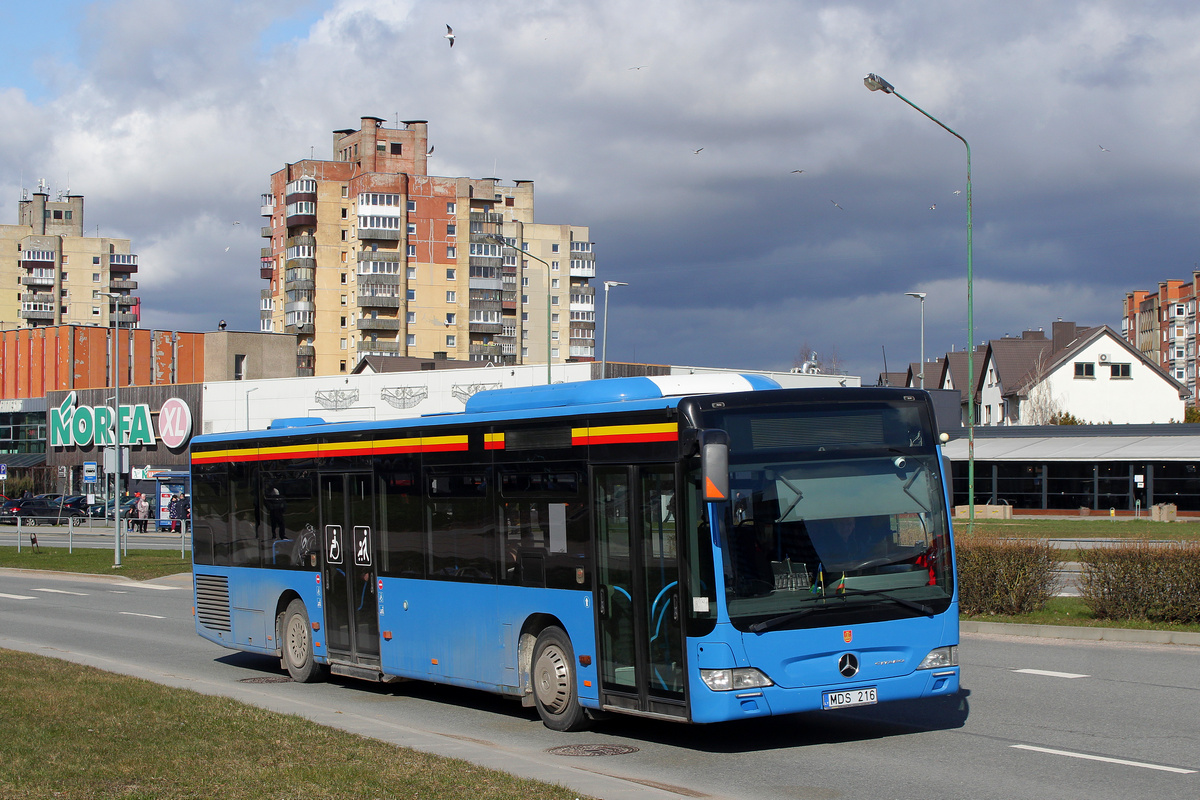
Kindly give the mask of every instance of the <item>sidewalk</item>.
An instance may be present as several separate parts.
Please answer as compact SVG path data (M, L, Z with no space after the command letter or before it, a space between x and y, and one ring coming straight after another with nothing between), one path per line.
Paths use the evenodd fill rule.
M1200 646L1200 633L1134 629L1124 629L1046 625L960 620L960 633L971 633L1065 639L1084 641L1104 641L1151 644L1172 644Z

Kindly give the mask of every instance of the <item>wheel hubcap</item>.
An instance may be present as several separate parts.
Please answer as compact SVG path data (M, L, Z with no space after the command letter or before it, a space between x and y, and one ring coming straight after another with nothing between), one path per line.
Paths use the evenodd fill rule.
M307 661L308 641L308 635L302 619L294 616L289 623L287 634L287 646L291 662L295 665L301 666Z
M564 653L557 647L551 646L544 649L538 658L535 668L535 690L537 698L542 706L553 713L561 713L566 707L569 700L569 668Z

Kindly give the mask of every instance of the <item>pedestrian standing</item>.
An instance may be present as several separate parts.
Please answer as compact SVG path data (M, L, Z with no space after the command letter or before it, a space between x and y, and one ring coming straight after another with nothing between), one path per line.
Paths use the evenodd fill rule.
M181 509L182 499L180 492L172 495L168 505L168 512L171 523L171 532L178 532Z
M145 533L147 530L147 523L149 516L149 504L142 492L137 494L138 499L136 505L138 524L140 532Z

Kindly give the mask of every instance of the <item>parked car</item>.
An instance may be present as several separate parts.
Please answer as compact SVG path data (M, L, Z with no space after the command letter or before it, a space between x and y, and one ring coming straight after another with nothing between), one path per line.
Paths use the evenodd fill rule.
M49 502L36 498L25 500L9 501L0 506L0 522L15 524L18 518L31 524L54 524L60 522L64 523L71 518L78 518L83 516L83 512L75 508L63 507L56 502Z
M113 519L113 503L111 498L103 503L97 503L88 507L87 514L94 518L98 518ZM136 503L136 498L132 497L124 500L121 506L121 516L123 520L129 519L133 513L133 507Z
M77 510L82 514L86 515L90 506L86 495L65 496L60 500L60 504L65 508L73 508Z

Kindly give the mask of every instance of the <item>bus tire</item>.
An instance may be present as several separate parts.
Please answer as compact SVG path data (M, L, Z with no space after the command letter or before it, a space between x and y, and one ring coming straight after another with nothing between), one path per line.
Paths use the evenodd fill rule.
M293 599L284 613L281 639L282 661L293 681L301 683L313 682L321 675L319 667L314 658L312 632L311 624L303 601L299 599Z
M583 730L590 721L578 701L573 649L568 636L561 628L551 626L542 631L535 643L531 666L531 680L536 707L545 726L556 731L566 732Z

